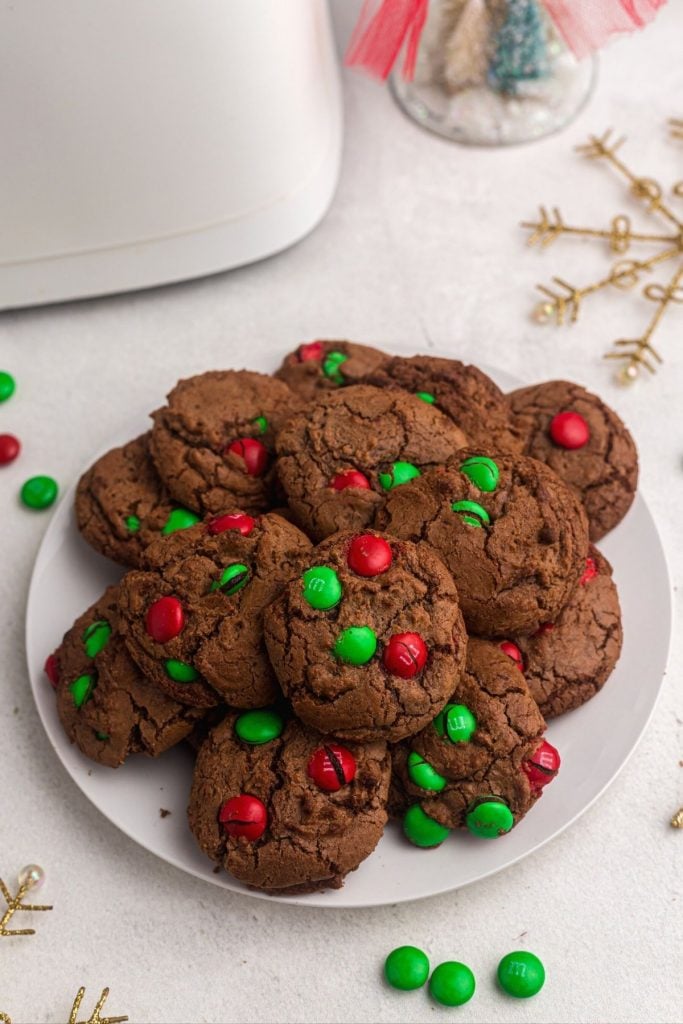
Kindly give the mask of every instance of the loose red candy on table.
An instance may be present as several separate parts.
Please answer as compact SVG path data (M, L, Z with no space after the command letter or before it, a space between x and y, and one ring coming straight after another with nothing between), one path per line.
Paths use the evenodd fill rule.
M158 643L163 644L178 636L185 624L185 615L181 603L175 596L165 596L153 603L148 610L145 623L146 632Z
M322 343L319 341L314 341L310 343L300 345L297 351L297 357L300 362L318 361L322 360L324 352Z
M348 749L338 744L327 744L315 751L308 762L307 771L310 778L324 791L335 792L354 779L356 772L356 760Z
M222 805L219 812L219 821L226 833L232 837L242 837L254 842L262 836L267 826L268 820L266 807L261 800L256 797L243 794L225 801Z
M370 482L364 474L356 470L347 470L336 475L333 479L331 483L332 488L337 491L341 491L350 488L370 489Z
M530 785L533 791L539 791L546 785L552 781L558 773L561 761L559 753L551 744L544 740L531 757L522 763L522 767L529 780Z
M579 581L580 585L584 586L598 575L598 570L594 559L588 556L586 559L584 571Z
M424 641L420 635L415 633L396 634L390 639L383 652L383 664L389 672L402 678L414 678L425 666L428 652Z
M388 570L392 563L392 551L390 545L382 538L368 534L355 537L350 543L347 559L349 567L357 574L366 577L373 577L381 574Z
M256 520L247 514L239 513L230 513L215 517L208 522L207 527L209 533L215 535L232 530L238 531L243 536L248 536L256 525Z
M53 687L56 688L58 684L59 676L59 668L56 655L54 652L48 656L44 664L44 671Z
M550 422L549 432L554 443L563 448L570 450L578 449L586 445L590 439L590 432L587 422L579 413L568 411L556 414Z
M245 472L251 476L261 476L266 469L268 461L268 453L266 448L259 440L246 437L234 441L228 446L227 451L238 456L244 462Z
M0 434L0 465L6 465L12 462L19 454L21 446L19 441L13 434Z
M518 669L523 672L524 670L523 657L521 652L517 645L510 641L502 641L499 645L500 649L510 658L515 662Z

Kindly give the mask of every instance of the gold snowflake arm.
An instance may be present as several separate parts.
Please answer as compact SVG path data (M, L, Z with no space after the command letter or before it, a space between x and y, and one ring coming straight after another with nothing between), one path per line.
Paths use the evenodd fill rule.
M653 374L657 371L655 363L661 364L664 360L650 342L669 305L673 303L683 303L683 262L676 271L666 287L659 284L649 284L644 290L645 297L657 304L657 308L643 336L637 339L619 339L613 343L618 351L606 353L604 359L624 360L625 364L623 371L626 379L635 379L641 366Z
M12 930L7 927L14 914L20 911L38 912L52 910L51 906L23 904L23 899L32 886L29 882L21 885L15 896L12 896L3 880L0 878L0 889L7 905L7 909L0 920L0 936L10 936L31 935L35 934L35 929L16 929Z
M550 213L542 205L539 209L539 217L538 221L522 222L521 227L531 232L527 240L529 247L538 244L543 248L547 248L561 236L569 236L588 237L606 240L614 253L624 254L632 242L646 242L679 243L679 235L637 232L632 230L630 218L622 213L613 218L609 229L599 229L575 226L566 224L558 208L554 207Z
M100 1013L109 994L109 987L103 989L99 999L92 1014L86 1021L80 1024L119 1024L128 1021L128 1016L122 1016L110 1017L104 1018L100 1017ZM80 1007L85 994L85 987L81 987L75 997L68 1024L79 1024L77 1019Z
M669 120L671 138L683 140L683 120L679 119L672 119Z
M683 829L683 807L681 807L672 817L670 821L671 827L679 829Z
M0 1024L12 1024L11 1018L5 1012L0 1012Z

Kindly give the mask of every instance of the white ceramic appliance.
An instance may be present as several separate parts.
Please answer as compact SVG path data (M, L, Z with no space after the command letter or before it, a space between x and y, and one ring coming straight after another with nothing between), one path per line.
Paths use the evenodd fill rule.
M326 0L0 0L0 309L147 287L223 270L270 255L303 237L325 213L337 181L342 129L339 75Z

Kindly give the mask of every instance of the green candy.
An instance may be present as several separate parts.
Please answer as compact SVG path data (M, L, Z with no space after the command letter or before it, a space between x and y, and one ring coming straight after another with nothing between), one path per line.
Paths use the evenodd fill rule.
M318 610L327 610L338 604L342 596L342 585L335 570L327 566L314 566L306 571L303 575L303 596L309 605Z
M468 811L466 817L466 826L472 834L480 838L493 839L510 831L514 824L514 818L508 806L502 799L493 796L482 798L474 803Z
M97 739L101 741L106 741L110 739L109 734L103 732L97 731L95 734Z
M167 535L179 530L188 528L200 521L200 517L194 513L184 508L175 508L170 513L161 531L162 535Z
M257 428L260 434L265 434L268 428L268 422L265 416L258 416L251 421Z
M0 402L3 402L9 399L14 393L16 386L15 381L11 374L5 371L0 371Z
M239 716L235 723L235 732L241 740L252 745L261 745L272 741L281 735L285 724L281 714L268 709L260 709L247 712Z
M479 503L468 500L463 500L452 503L451 510L457 513L462 513L463 521L468 525L479 528L482 526L482 522L488 524L490 523L490 517L488 513Z
M125 525L127 529L130 533L134 533L138 532L140 528L141 522L138 516L134 515L129 515L125 520Z
M431 976L429 984L430 995L438 1002L446 1006L459 1006L468 1002L474 994L476 986L474 974L468 966L460 962L448 961L437 966Z
M384 966L384 973L388 984L397 989L404 991L409 991L417 989L423 986L429 976L429 960L425 953L417 947L408 945L395 948L387 957Z
M497 975L500 986L508 994L516 998L528 998L538 994L545 982L545 969L540 959L532 953L525 951L514 951L503 957L498 966Z
M432 722L439 736L446 737L453 743L468 742L476 730L477 724L475 716L465 705L457 704L447 704Z
M429 392L423 391L416 391L416 396L428 404L434 404L436 400L435 396Z
M460 471L470 479L482 492L494 492L499 480L499 470L497 464L490 458L483 456L472 456L465 460L459 467Z
M340 385L344 384L344 378L340 367L349 357L338 351L330 351L327 355L323 362L323 374L334 383Z
M409 754L407 764L408 776L413 783L423 789L435 792L440 792L446 785L446 779L437 772L421 755L414 751Z
M72 696L75 706L78 708L82 707L91 697L96 685L96 675L85 674L80 676L69 684L68 688Z
M112 630L110 624L105 620L99 620L92 623L84 632L82 638L87 656L93 659L105 647L111 635Z
M415 478L421 476L420 470L410 462L398 461L391 465L389 472L379 474L379 480L380 484L384 490L390 490L397 486L404 484Z
M407 838L416 846L426 848L438 846L447 838L451 830L443 826L427 815L418 804L414 804L407 811L403 820L403 831Z
M235 594L248 583L250 576L250 570L245 564L239 563L234 563L224 569L219 579L211 584L210 591L220 590L228 596Z
M31 509L42 510L52 505L56 499L58 492L58 486L55 480L49 476L40 475L30 478L23 484L20 494L22 503Z
M176 659L167 659L164 663L164 667L167 674L173 681L181 683L190 683L195 681L199 678L199 674L195 668L188 664Z
M334 646L334 654L340 661L353 665L363 665L370 661L374 655L377 647L377 640L376 635L372 629L366 626L354 626L344 629L337 639Z

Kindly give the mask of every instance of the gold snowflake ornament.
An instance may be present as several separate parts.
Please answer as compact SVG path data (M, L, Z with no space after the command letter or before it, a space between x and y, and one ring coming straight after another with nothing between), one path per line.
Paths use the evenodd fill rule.
M104 1018L99 1015L109 994L109 988L105 988L102 992L93 1012L87 1021L78 1021L79 1010L85 994L85 987L81 987L76 995L70 1015L68 1024L117 1024L128 1021L129 1017L125 1016L108 1017Z
M630 194L642 203L652 217L662 222L661 228L650 231L634 231L629 217L621 213L614 217L607 228L579 227L565 222L558 208L549 211L541 206L538 221L521 224L531 232L527 243L547 248L563 235L604 240L615 255L624 256L633 244L656 246L654 254L645 258L621 259L614 263L607 274L598 281L579 287L560 277L552 277L552 286L537 285L544 298L534 309L534 318L540 323L572 324L579 318L584 298L610 286L623 290L634 288L661 263L674 262L675 269L666 284L648 283L643 289L643 296L657 306L641 338L615 340L613 348L604 358L621 362L618 378L623 384L635 381L643 368L654 374L662 358L652 344L652 338L669 306L683 303L683 221L665 200L663 187L654 179L635 175L618 155L625 138L613 140L611 130L600 137L590 135L588 143L576 148L587 158L606 162L629 182ZM683 120L670 120L671 138L683 140ZM672 193L675 198L683 198L683 180L674 185Z
M27 936L35 934L35 930L30 928L20 929L12 929L8 927L14 915L19 912L43 912L52 910L52 906L28 904L23 902L30 890L38 888L42 883L44 876L43 868L33 864L23 868L19 875L17 891L13 896L4 882L0 877L0 892L6 904L6 909L0 920L0 937L17 936Z

